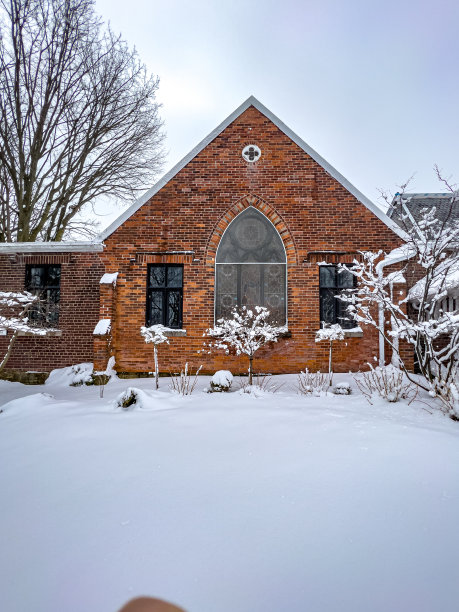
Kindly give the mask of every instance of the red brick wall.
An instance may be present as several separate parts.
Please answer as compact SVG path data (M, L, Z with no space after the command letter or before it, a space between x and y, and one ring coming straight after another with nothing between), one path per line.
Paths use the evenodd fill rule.
M286 248L288 264L288 325L291 336L256 354L255 370L266 372L297 372L305 367L324 370L328 363L328 345L315 342L315 333L319 326L319 261L329 258L330 263L351 261L358 250L390 250L400 244L400 240L392 231L254 107L250 107L106 240L104 253L62 255L60 338L20 338L8 367L41 371L94 359L96 369L105 368L108 352L107 338L93 338L92 332L98 320L112 314L112 334L110 350L114 350L118 371L145 372L153 370L153 347L145 344L138 329L145 324L147 263L182 263L184 267L183 327L188 331L186 337L175 337L159 349L161 370L166 372L179 369L187 361L194 366L204 364L203 371L212 372L219 368L229 368L236 373L247 369L247 359L217 354L199 354L204 342L203 333L214 324L214 260L220 237L232 219L249 205L255 206L271 220L280 234ZM334 344L335 371L357 370L378 354L377 331L365 328L364 338L350 338ZM14 290L24 289L25 261L2 256L0 260L0 288ZM257 144L262 152L261 158L251 165L242 158L242 148L248 144ZM116 288L99 291L99 279L103 272L119 272ZM340 251L348 254L330 257L316 252L325 250ZM166 251L192 251L192 254L165 254ZM0 352L6 347L6 339L0 336ZM38 255L31 262L43 262Z
M288 318L291 337L280 340L272 350L262 350L256 357L255 368L265 372L296 372L305 367L322 370L327 367L328 347L325 343L315 343L315 333L319 326L319 268L316 262L326 257L310 255L311 251L330 250L353 253L359 250L390 250L400 244L400 239L363 205L254 107L250 107L106 240L106 248L102 256L107 272L119 271L113 341L118 370L123 371L148 371L153 369L153 348L143 342L139 329L145 322L147 262L179 262L184 264L183 326L187 331L187 337L172 338L169 346L160 346L160 366L166 371L181 368L186 360L195 365L204 363L203 370L211 372L218 368L230 368L235 372L245 370L248 364L245 359L220 355L199 355L205 330L214 323L214 258L220 236L235 214L249 205L255 206L270 218L280 233L288 252ZM364 338L350 338L335 345L335 371L356 370L377 355L377 334L375 330L365 330ZM250 164L241 157L242 148L248 144L257 144L263 152L258 162ZM193 255L156 255L166 251L194 251ZM351 261L354 255L343 255L341 261Z
M25 271L27 263L59 263L61 267L61 293L59 327L63 334L59 337L18 337L13 353L7 364L7 369L46 371L81 362L93 360L93 338L92 333L99 318L99 281L103 273L103 265L98 255L94 253L51 254L19 255L0 255L0 290L21 291L25 289ZM11 335L0 337L0 355L3 356Z

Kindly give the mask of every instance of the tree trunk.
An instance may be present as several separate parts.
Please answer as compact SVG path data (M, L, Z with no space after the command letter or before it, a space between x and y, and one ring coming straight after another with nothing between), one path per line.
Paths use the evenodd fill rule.
M329 388L332 384L332 341L330 341L329 358Z
M154 347L154 351L155 371L155 385L157 390L159 387L159 376L158 363L158 359L157 348L155 344Z
M253 360L253 356L249 356L249 383L250 387L252 385L253 377L253 366L252 368Z
M18 335L18 331L14 331L11 339L9 343L7 351L4 357L0 363L0 372L2 372L12 352L16 339Z

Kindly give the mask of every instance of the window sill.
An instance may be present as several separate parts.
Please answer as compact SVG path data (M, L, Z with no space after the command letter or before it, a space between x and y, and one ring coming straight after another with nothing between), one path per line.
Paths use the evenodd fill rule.
M347 329L343 329L345 339L346 338L351 338L353 337L358 338L363 337L363 331L361 328L357 327L355 328Z
M167 330L163 332L166 337L183 337L187 336L187 332L186 329L167 329Z
M363 337L363 333L362 329L359 328L356 328L352 329L344 330L344 336L348 338L355 337Z
M32 333L33 332L20 331L17 336L26 337L44 338L57 337L61 337L63 332L61 331L63 330L50 330L45 333L46 334L41 335Z

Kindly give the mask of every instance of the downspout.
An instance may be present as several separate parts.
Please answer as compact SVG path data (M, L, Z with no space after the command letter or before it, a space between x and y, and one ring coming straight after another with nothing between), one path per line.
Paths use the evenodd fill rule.
M385 365L385 353L384 330L384 311L383 304L378 304L378 319L379 341L379 366L382 367ZM383 269L387 266L405 261L411 257L415 253L410 253L410 249L408 245L407 252L402 255L391 257L390 253L380 262L376 266L379 282L382 282L383 276ZM422 237L422 235L415 220L407 207L401 194L396 194L395 198L398 198L401 205L406 214L412 223L418 236ZM403 230L404 234L408 237L410 236Z
M375 267L378 277L379 282L382 282L383 278L383 271L385 267L391 265L405 261L413 255L407 247L407 251L403 254L392 257L390 253L381 261ZM385 365L385 352L384 329L384 308L382 302L378 306L378 320L379 342L379 366L382 367Z

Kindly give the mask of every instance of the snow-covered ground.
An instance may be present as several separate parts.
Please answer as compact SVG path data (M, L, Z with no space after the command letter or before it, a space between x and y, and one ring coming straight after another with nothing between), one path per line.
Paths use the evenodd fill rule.
M159 392L151 391L150 409L127 411L113 408L113 399L130 385L152 391L153 380L115 381L107 386L102 400L97 387L67 387L59 376L41 388L0 381L0 443L0 610L7 612L116 612L128 599L141 594L169 599L191 612L456 612L459 608L459 425L437 412L431 415L419 404L389 404L379 400L371 407L354 387L352 396L306 397L296 395L294 376L278 377L286 384L276 393L256 398L233 391L227 394L206 394L201 391L210 379L202 377L193 396L183 398L169 393L167 379L161 379ZM338 380L353 380L344 374Z

